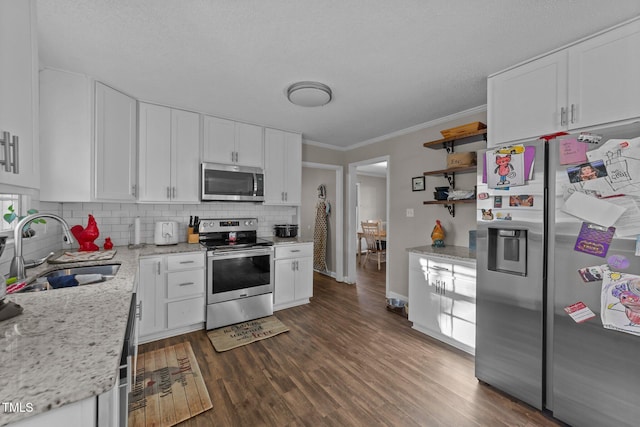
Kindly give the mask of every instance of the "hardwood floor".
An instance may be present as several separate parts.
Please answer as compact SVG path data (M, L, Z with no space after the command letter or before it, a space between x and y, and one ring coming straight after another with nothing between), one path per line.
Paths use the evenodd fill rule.
M190 340L213 403L213 409L183 422L181 426L451 426L552 426L561 425L534 409L511 399L474 379L474 358L413 330L407 318L386 309L384 280L385 264L379 273L374 262L365 268L359 268L357 285L347 285L316 273L314 277L314 296L310 304L276 312L276 316L292 330L286 333L222 353L215 352L204 330L143 345L140 352Z

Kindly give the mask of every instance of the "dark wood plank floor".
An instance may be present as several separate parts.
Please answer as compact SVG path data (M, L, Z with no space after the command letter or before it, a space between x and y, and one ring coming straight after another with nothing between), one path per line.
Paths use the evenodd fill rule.
M553 426L560 425L534 409L511 399L475 379L473 357L412 330L410 322L400 315L387 310L385 302L384 267L378 272L373 262L359 271L357 285L347 285L318 274L314 275L314 296L310 304L276 312L276 316L292 330L286 333L222 353L215 352L204 330L143 345L141 352L189 340L197 358L213 403L213 409L184 422L181 426L508 426Z

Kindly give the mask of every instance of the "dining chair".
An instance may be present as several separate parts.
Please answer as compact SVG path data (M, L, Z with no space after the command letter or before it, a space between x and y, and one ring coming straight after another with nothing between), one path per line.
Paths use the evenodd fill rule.
M365 265L368 260L370 255L375 255L377 258L377 262L378 270L382 269L381 268L382 257L386 255L386 248L384 248L379 238L380 230L380 226L379 222L362 222L361 225L363 233L363 237L365 238L367 245L367 250L362 264Z

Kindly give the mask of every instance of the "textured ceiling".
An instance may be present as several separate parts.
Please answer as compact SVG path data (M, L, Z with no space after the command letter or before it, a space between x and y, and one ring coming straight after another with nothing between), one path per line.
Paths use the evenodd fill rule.
M486 76L495 72L639 15L640 0L393 0L37 0L40 65L84 73L142 100L164 104L272 127L302 132L307 140L344 147L368 141L462 111L486 104ZM291 82L314 79L332 87L335 99L325 107L311 108L296 107L288 102L284 93Z

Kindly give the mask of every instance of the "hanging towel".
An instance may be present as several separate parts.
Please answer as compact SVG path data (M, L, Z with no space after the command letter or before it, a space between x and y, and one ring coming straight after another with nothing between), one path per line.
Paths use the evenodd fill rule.
M327 221L328 212L327 211L327 205L324 199L320 199L316 206L316 214L314 232L314 256L313 260L314 266L314 270L321 271L327 271L326 257L327 233L328 226Z

